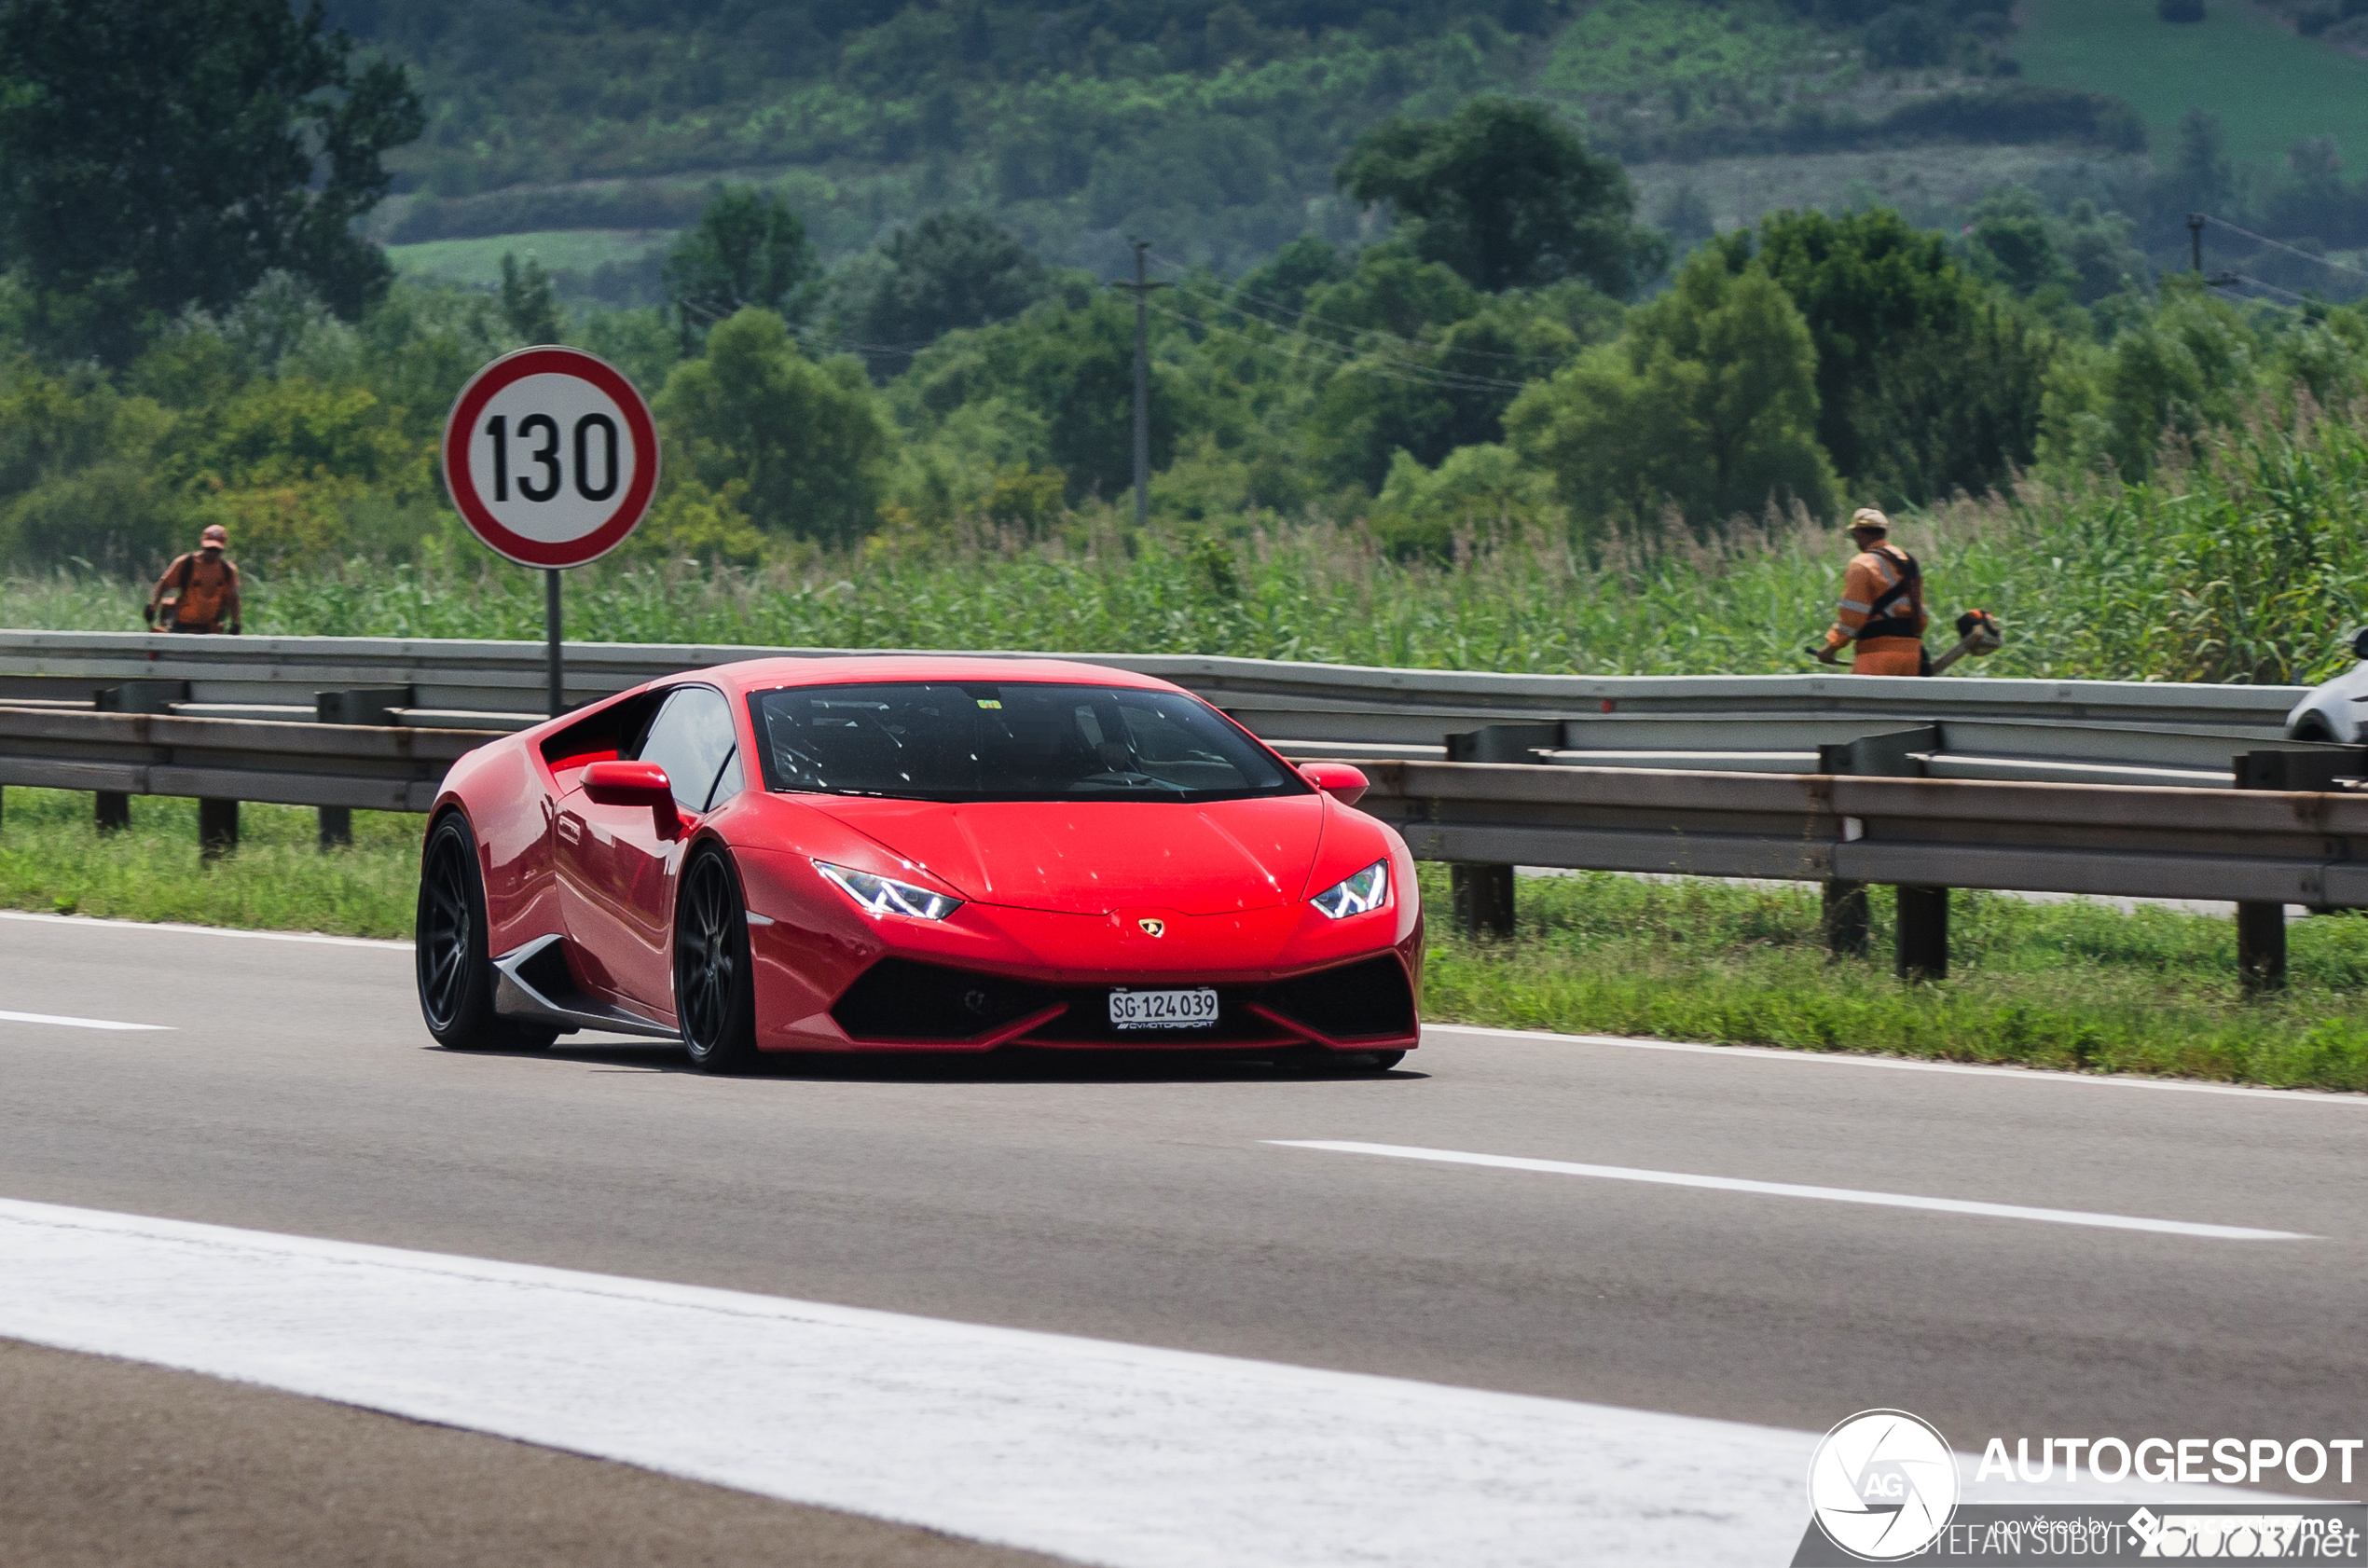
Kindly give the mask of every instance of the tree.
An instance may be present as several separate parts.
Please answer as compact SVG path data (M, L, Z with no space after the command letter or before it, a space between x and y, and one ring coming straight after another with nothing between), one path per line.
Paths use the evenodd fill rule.
M48 313L68 350L124 362L164 320L190 304L212 310L232 304L275 267L301 278L339 314L352 320L382 294L392 274L379 250L351 231L388 187L382 154L417 138L425 124L420 103L401 68L381 62L355 70L344 32L324 33L320 0L294 12L286 0L0 0L0 246L51 304Z
M1977 493L2001 482L2010 464L2030 461L2036 443L2049 346L1986 309L1984 287L1959 267L1940 236L1915 229L1894 210L1875 209L1837 219L1816 212L1771 213L1759 232L1760 261L1805 317L1817 348L1818 436L1842 475L1886 489L1888 501L1929 501L1961 488ZM1950 395L1951 364L1987 378L1980 397ZM1721 246L1731 268L1746 265L1748 237Z
M2069 287L2079 279L2057 249L2047 218L2036 195L2025 187L2016 186L1991 193L1972 213L1965 240L1966 254L1978 270L2025 297L2051 285Z
M778 197L749 186L721 186L695 226L675 243L665 263L664 279L669 303L676 313L686 354L693 351L712 327L744 309L754 307L792 322L802 322L810 307L810 286L820 271L801 220Z
M1808 326L1786 295L1757 263L1730 269L1728 251L1713 244L1695 253L1667 293L1632 312L1621 338L1585 352L1574 365L1524 392L1504 417L1508 434L1525 461L1555 476L1565 502L1583 522L1646 525L1673 504L1698 531L1712 531L1731 516L1797 500L1820 516L1831 513L1836 494L1832 465L1816 440L1816 358Z
M1018 314L1044 293L1046 268L1008 231L981 213L932 213L913 227L900 228L880 246L877 264L858 279L843 319L846 332L870 346L921 348L952 330L973 327Z
M555 288L547 272L531 254L521 267L510 252L502 256L500 296L503 315L513 332L525 345L555 344L559 342L563 325Z
M1067 474L1072 499L1094 493L1115 496L1132 482L1134 326L1132 308L1104 295L1084 309L1052 315L1020 343L1014 379L1026 401L1045 416L1051 461ZM1154 361L1149 385L1149 436L1152 469L1163 469L1174 459L1178 427L1178 392L1171 367Z
M1664 237L1631 222L1635 197L1618 160L1591 154L1578 136L1542 105L1482 95L1444 121L1389 120L1362 135L1335 174L1337 185L1362 206L1388 203L1421 257L1446 263L1476 286L1490 292L1577 276L1616 296L1627 296L1660 272L1669 255Z
M799 537L849 540L871 528L887 482L891 434L859 362L846 355L819 364L800 355L780 315L750 306L713 327L704 356L676 365L654 404L670 458L712 494L737 503L762 530Z

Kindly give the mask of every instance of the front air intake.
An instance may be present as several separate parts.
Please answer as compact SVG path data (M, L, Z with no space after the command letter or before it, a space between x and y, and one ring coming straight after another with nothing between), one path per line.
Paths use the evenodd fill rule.
M1263 989L1257 999L1264 1008L1329 1039L1397 1038L1412 1035L1417 1028L1411 991L1403 967L1395 957L1384 956L1278 983Z
M961 1042L990 1033L1056 1004L1064 998L1047 988L1003 977L899 958L887 958L874 965L854 983L831 1010L833 1018L854 1039Z

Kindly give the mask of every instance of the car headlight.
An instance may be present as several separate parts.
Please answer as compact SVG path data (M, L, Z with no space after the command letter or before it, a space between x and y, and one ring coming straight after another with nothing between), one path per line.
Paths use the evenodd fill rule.
M1376 862L1314 897L1310 901L1322 913L1336 919L1370 912L1384 905L1388 898L1388 869L1386 860Z
M817 860L814 863L819 873L854 901L866 913L875 916L895 914L929 920L943 920L961 906L964 901L912 885Z

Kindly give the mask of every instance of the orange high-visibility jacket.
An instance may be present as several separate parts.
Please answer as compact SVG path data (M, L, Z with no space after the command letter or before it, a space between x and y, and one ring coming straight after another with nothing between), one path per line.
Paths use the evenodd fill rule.
M1879 673L1919 673L1922 633L1930 618L1924 608L1921 571L1911 556L1887 541L1853 557L1848 566L1837 619L1825 640L1830 649L1855 642L1854 664L1907 665L1905 668L1883 668Z

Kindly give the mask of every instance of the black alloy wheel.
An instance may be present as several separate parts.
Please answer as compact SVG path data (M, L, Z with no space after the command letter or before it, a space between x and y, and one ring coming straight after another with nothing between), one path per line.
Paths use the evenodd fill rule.
M487 947L488 919L475 838L464 817L455 810L439 818L430 832L423 856L415 925L415 970L423 1021L439 1044L453 1050L538 1049L549 1046L558 1030L503 1020L493 1010L494 973Z
M674 975L679 1029L693 1064L705 1072L728 1073L745 1070L755 1061L753 987L746 906L736 872L725 852L706 847L695 853L682 879L674 936Z

